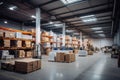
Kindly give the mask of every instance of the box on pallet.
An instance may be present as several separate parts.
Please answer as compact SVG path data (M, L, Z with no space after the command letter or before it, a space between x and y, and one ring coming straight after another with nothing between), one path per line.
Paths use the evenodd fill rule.
M66 54L65 57L65 62L70 63L70 62L74 62L75 60L75 54Z
M56 56L56 62L64 62L65 59L64 58L65 53L57 53Z
M15 71L24 73L28 73L39 69L41 68L41 61L37 59L23 59L25 60L21 60L15 61ZM20 65L21 65L21 66L20 67Z

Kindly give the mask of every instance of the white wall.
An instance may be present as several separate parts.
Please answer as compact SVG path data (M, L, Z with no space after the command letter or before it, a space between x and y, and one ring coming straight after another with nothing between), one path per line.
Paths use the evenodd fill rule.
M113 39L111 38L104 38L102 39L92 39L93 43L93 46L96 47L100 48L106 46L112 46L113 42Z

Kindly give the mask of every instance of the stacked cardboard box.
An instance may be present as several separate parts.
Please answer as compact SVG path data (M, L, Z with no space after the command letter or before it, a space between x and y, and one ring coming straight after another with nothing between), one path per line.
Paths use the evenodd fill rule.
M2 30L0 30L0 37L4 37L4 31Z
M66 40L70 40L70 36L68 35L66 36L65 37Z
M65 62L70 63L70 62L74 62L75 60L75 54L66 54L65 57Z
M74 49L73 53L74 51L74 54L78 54L79 49L78 51L78 49Z
M31 47L31 41L25 41L26 48L27 47Z
M15 38L15 32L11 32L5 31L5 37L8 38Z
M64 62L65 60L64 55L65 57L65 53L57 53L56 56L56 62Z
M25 58L25 51L23 50L17 50L17 57L20 58Z
M18 47L22 47L22 41L18 40L17 43L16 47L17 46Z
M49 33L44 31L45 32L42 32L41 36L49 36Z
M23 59L25 60L21 60L15 61L15 70L16 72L27 73L34 71L41 68L41 61L38 59ZM21 66L20 67L20 65L21 65Z
M10 71L14 71L15 66L14 63L10 62L2 62L1 65L1 69L7 70Z
M48 37L42 37L41 40L42 42L46 42L50 41Z
M27 58L32 58L33 54L32 55L32 51L26 51L25 56Z
M88 55L93 55L93 51L88 50Z
M10 40L4 40L4 47L10 47Z

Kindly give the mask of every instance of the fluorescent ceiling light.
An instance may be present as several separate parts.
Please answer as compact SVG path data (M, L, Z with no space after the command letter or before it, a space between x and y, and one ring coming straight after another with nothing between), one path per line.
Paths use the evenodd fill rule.
M105 37L105 34L98 34L100 35L98 36Z
M80 33L72 33L75 35L80 35Z
M88 19L84 19L81 21L86 22L93 22L97 21L97 18L90 18Z
M89 15L80 17L81 19L85 18L88 18L95 17L95 15Z
M36 16L32 15L31 18L36 18Z
M51 22L50 20L49 24L53 24L52 20Z
M66 32L70 33L74 32L74 30L66 30Z
M54 24L54 26L61 26L62 28L62 24Z
M5 21L3 22L6 24L9 22Z
M81 1L83 0L60 0L65 4L70 4L76 2Z
M12 10L18 9L17 8L17 6L11 6L7 9Z
M95 15L89 15L80 17L81 18L83 22L93 22L97 21L97 17L96 19Z
M95 33L102 33L104 31L95 31Z
M90 28L93 30L101 30L103 28L99 27L95 27L97 28Z

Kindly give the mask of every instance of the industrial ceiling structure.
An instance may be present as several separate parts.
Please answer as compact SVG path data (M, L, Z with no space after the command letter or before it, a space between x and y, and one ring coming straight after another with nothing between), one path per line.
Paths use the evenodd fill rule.
M72 34L77 35L79 35L79 32L83 31L83 35L94 38L111 37L112 37L111 31L112 29L112 18L113 10L114 0L1 0L0 3L0 18L7 19L8 19L22 23L23 23L26 25L30 25L35 26L35 8L39 7L41 10L41 24L42 24L41 28L48 30L51 30L57 32L62 32L62 27L61 23L66 25L66 33L72 35Z

